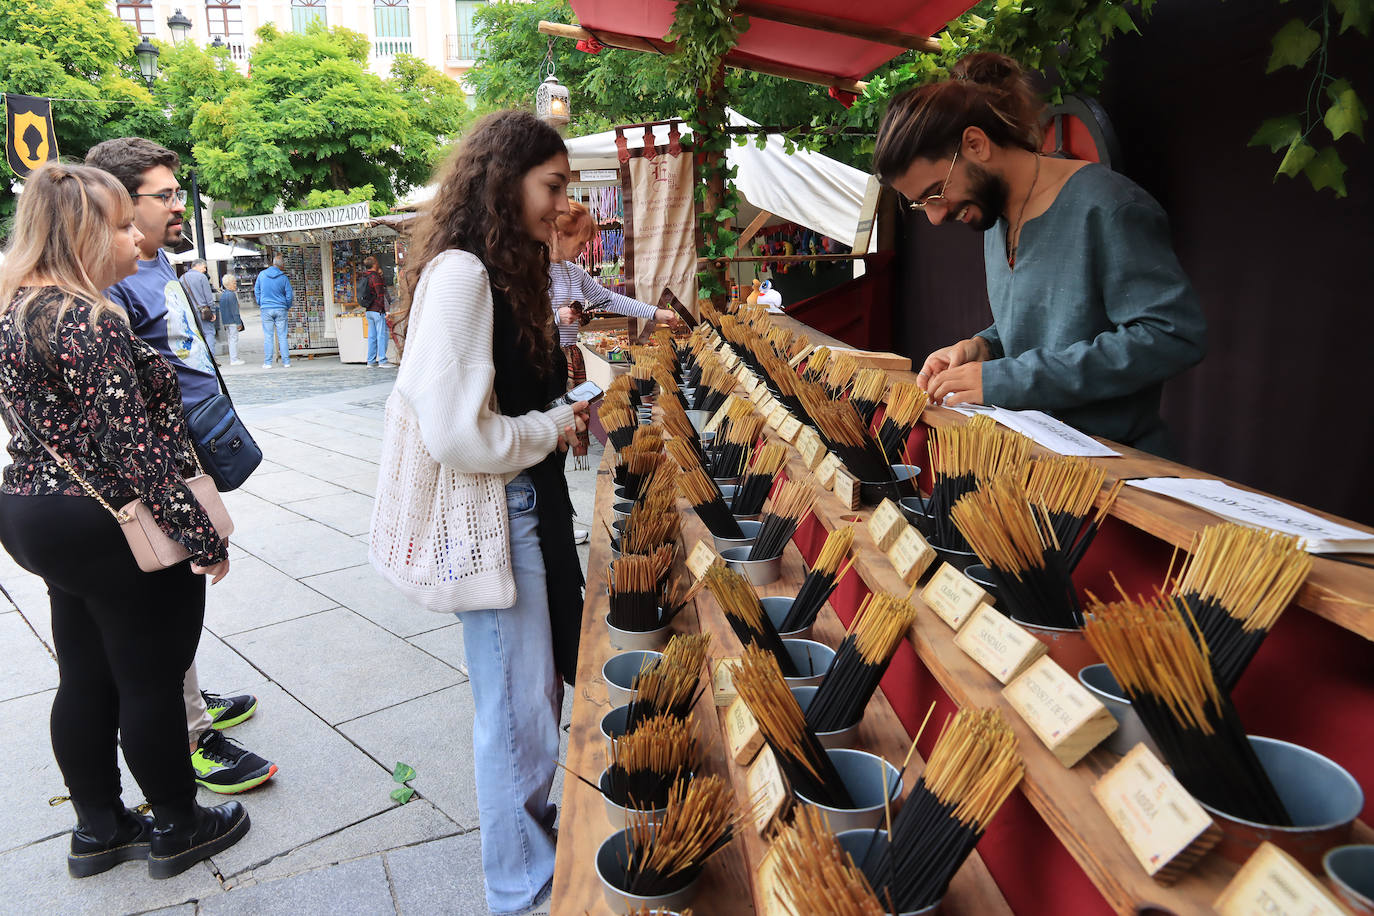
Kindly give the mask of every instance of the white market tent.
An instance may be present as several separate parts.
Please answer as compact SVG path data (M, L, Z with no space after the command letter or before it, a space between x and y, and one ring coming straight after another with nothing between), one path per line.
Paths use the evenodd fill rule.
M211 241L206 244L206 251L205 260L215 262L224 261L239 257L253 257L262 253L257 249ZM173 264L188 263L200 258L195 247L186 251L174 254L168 251L168 258Z

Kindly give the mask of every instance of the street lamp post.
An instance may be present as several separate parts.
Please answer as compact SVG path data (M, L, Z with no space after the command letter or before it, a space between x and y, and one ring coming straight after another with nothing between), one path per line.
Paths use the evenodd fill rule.
M174 45L179 45L188 35L193 25L191 21L179 7L167 21Z
M158 76L158 48L144 37L135 50L141 74L150 89ZM196 245L198 257L202 260L206 259L206 250L201 217L201 206L196 172L192 168L189 173L193 211L194 241ZM183 32L190 29L190 21L178 9L177 12L186 23ZM168 22L175 36L180 25L173 27L172 23L176 18L175 14Z

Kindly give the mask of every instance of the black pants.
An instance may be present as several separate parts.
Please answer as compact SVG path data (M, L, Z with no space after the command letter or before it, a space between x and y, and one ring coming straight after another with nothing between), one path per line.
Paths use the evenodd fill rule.
M53 752L73 800L92 806L109 804L121 791L115 741L119 736L124 756L147 801L154 806L183 807L194 799L195 785L187 744L182 686L184 674L194 659L204 617L205 577L192 573L188 561L155 573L140 572L116 522L97 502L85 496L19 496L0 493L0 542L21 567L44 578L48 587L60 679L50 719Z

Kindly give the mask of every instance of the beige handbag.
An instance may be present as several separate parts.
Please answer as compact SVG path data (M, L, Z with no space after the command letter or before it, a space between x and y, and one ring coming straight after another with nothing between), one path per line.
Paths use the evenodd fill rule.
M0 397L6 407L36 441L40 442L62 469L115 518L129 545L137 565L143 572L154 572L174 566L190 557L190 551L166 535L157 523L147 505L140 499L135 499L116 510L80 475L70 463L40 438L18 414L6 398ZM233 531L233 524L212 478L203 472L196 457L198 474L183 481L204 510L221 539L229 537Z

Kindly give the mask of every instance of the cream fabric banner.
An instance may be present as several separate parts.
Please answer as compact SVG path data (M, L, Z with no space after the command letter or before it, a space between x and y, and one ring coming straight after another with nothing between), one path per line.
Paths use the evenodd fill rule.
M634 289L638 300L657 305L664 291L670 291L682 305L695 314L696 288L696 256L694 235L693 180L692 154L685 150L675 156L665 151L654 157L632 156L627 163L631 186L631 222Z

